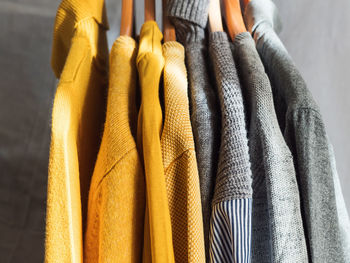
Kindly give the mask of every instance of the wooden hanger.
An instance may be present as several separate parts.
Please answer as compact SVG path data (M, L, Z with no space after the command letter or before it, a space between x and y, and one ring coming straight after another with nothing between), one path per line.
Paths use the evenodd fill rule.
M233 42L237 34L247 31L243 20L240 4L240 0L223 0L224 2L226 19L227 29L228 27L228 32Z
M162 1L163 9L163 36L164 42L171 41L176 41L176 38L175 29L171 22L170 22L168 18L166 8L168 0L164 0Z
M244 9L246 7L251 0L241 0L241 2L243 2Z
M120 35L132 36L133 30L133 0L122 0L122 7L121 18Z
M222 20L220 4L220 0L210 0L209 7L209 21L210 31L213 32L222 32L223 30Z
M144 5L145 10L144 19L145 23L147 21L155 21L155 0L145 0Z

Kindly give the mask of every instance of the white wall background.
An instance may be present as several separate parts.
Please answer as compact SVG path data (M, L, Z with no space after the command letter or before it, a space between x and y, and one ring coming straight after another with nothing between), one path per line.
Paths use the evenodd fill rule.
M350 69L349 65L350 59L350 1L346 0L329 1L325 0L308 0L310 1L298 0L289 1L283 0L274 0L280 11L280 15L283 23L283 30L280 35L282 40L286 46L306 81L315 99L320 106L329 136L334 148L337 162L337 166L348 211L350 211L350 142L349 138L350 134Z

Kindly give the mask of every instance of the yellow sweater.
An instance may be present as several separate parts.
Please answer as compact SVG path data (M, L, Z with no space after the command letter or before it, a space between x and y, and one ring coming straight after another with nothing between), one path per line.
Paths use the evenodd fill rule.
M88 263L107 262L124 263L141 262L142 256L143 232L145 205L144 180L143 168L137 151L135 142L137 121L136 96L137 79L136 58L137 49L135 41L131 37L121 36L115 42L110 53L110 67L109 86L106 119L102 141L90 187L88 211L88 218L84 249L84 262Z
M146 183L146 212L145 216L143 262L164 263L174 262L174 257L172 239L171 225L162 158L160 139L162 123L162 112L159 100L159 83L164 64L161 44L162 34L159 30L155 22L149 21L144 24L141 30L140 37L139 51L137 58L137 65L141 90L141 103L138 122L138 143L140 151L143 155Z
M108 51L105 31L108 27L104 14L103 0L63 0L58 10L55 24L52 59L52 66L56 76L60 79L55 96L52 117L52 125L50 154L47 203L45 262L82 262L83 248L82 236L83 226L86 219L86 210L89 186L100 142L100 136L104 121L105 91L108 80Z
M164 125L161 139L162 155L168 193L169 205L171 217L175 259L176 263L187 262L205 262L205 252L202 215L199 180L192 130L189 111L187 76L184 60L185 60L184 49L182 45L176 42L168 42L163 45L163 55L165 60L164 73L164 90L165 112Z

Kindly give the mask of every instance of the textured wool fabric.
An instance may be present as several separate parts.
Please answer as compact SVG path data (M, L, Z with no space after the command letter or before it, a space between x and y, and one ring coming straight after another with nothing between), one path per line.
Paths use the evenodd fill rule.
M208 0L203 1L199 0L190 1L186 0L173 0L168 2L168 15L174 24L176 29L177 39L185 46L186 64L188 73L191 121L195 144L199 175L203 216L204 233L206 250L206 258L209 259L208 249L209 239L209 227L211 211L211 204L214 188L220 143L220 108L218 100L211 77L209 67L209 58L204 29L206 25L208 16Z
M172 226L173 241L175 258L175 262L205 262L205 256L203 224L198 171L189 111L189 104L187 90L188 86L186 73L184 48L179 42L166 42L163 46L163 54L165 62L164 71L164 103L165 109L164 124L161 139L161 145L166 182Z
M111 50L110 63L109 86L106 119L101 145L91 183L89 194L87 227L85 235L84 252L84 262L140 262L142 258L143 230L145 206L144 179L143 169L136 146L136 136L137 116L136 99L137 77L136 60L137 48L136 43L131 37L121 36L115 42Z
M252 262L308 262L306 243L301 215L299 193L292 156L279 128L274 106L270 83L256 49L254 41L247 31L236 36L233 48L233 52L247 107L249 123L249 148L252 166L253 182L252 248Z
M346 212L338 216L338 210L343 210L336 199L342 199L341 189L335 186L335 180L338 181L334 158L334 155L330 149L324 123L318 107L307 87L305 82L276 33L281 27L278 19L277 10L274 4L268 0L253 0L247 7L245 11L245 19L249 29L253 33L257 48L271 82L273 90L275 106L278 113L279 124L289 147L294 157L297 177L299 185L303 216L310 258L311 262L350 262L350 253L349 244L350 240L349 219Z
M214 195L212 203L213 209L210 224L211 229L209 237L210 239L210 262L250 262L250 244L251 236L249 236L250 230L248 226L251 218L251 209L247 208L252 196L251 177L248 143L243 100L241 88L226 32L215 32L210 34L209 51L215 74L221 109L221 142L218 168L216 178ZM229 205L236 204L236 200L239 204L243 203L247 209L240 211L241 205ZM236 225L240 226L244 225L244 231L237 231ZM231 229L234 231L219 231L219 229ZM229 250L232 253L224 253ZM242 222L239 220L245 218Z
M58 9L55 24L52 57L52 66L56 76L60 78L53 105L51 141L49 167L46 228L45 262L82 262L83 248L83 237L82 232L85 224L89 185L98 151L104 119L105 101L105 94L108 81L108 51L105 31L108 27L105 18L103 1L82 1L63 0Z
M137 138L138 147L143 157L146 182L146 207L144 233L143 262L174 262L174 258L171 223L162 155L160 141L162 125L162 111L159 99L159 83L164 64L161 41L163 37L155 21L149 21L144 23L141 29L138 55L137 56L137 66L139 74L139 79L141 91L141 104L138 117Z

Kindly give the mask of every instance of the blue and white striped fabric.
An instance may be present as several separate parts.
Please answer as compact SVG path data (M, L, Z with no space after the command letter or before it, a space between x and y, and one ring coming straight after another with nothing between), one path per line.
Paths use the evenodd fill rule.
M235 199L218 203L213 207L210 225L210 237L209 235L210 243L209 248L210 262L217 263L251 263L251 222L252 202L252 198L245 198L243 199Z

